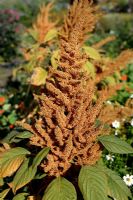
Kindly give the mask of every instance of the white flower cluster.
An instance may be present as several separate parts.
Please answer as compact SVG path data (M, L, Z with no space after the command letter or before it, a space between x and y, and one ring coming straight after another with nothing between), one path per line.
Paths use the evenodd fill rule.
M113 122L112 123L112 127L117 129L120 128L120 122L116 120Z
M118 131L116 129L115 131L115 136L119 135L118 134Z
M112 102L108 100L107 102L106 100L106 103L111 105L112 103Z
M133 94L131 94L130 96L131 100L133 98Z
M112 161L113 163L115 156L109 154L107 155L106 156L106 160L108 161Z
M123 175L123 179L127 186L132 186L133 184L133 175L126 174L128 175L124 176Z
M132 127L133 125L133 118L130 123L131 125Z

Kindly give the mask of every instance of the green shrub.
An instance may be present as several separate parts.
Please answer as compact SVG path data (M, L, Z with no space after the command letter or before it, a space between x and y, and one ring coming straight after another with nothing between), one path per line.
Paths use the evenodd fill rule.
M14 56L15 58L17 54L17 48L19 44L19 34L20 28L19 19L20 17L18 12L14 10L10 9L6 9L4 10L0 10L0 17L1 15L0 22L0 56L3 57L4 60L7 61L13 60Z

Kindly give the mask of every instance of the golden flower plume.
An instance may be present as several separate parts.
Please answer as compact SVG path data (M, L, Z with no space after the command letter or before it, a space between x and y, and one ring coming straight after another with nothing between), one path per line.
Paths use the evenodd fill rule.
M64 25L60 34L60 61L57 69L50 68L46 82L45 93L39 96L35 96L36 99L39 105L39 110L37 118L34 118L31 124L23 123L18 123L33 133L33 137L31 139L30 143L41 148L50 147L50 151L42 166L47 173L52 176L59 176L64 174L71 166L72 162L76 165L94 165L101 156L101 145L97 142L96 138L103 133L103 125L97 126L95 123L100 113L104 101L108 96L106 90L96 94L96 89L94 80L92 80L82 66L86 61L86 56L81 51L82 45L86 38L86 34L92 31L97 20L96 8L92 6L92 1L84 0L76 0L70 10L68 16L65 20ZM97 95L97 100L93 97Z
M110 61L106 63L105 62L106 67L105 70L102 71L101 69L99 72L98 74L97 72L96 82L99 82L108 76L113 75L116 71L120 71L125 68L127 64L133 61L133 51L129 49L122 51L119 56L115 58L116 59ZM100 68L100 65L104 63L93 63Z
M121 105L117 103L113 104L106 104L103 108L101 113L100 114L99 118L102 122L103 121L108 124L111 125L113 121L117 120L121 122L123 122L123 119L127 119L129 117L133 116L133 101L132 99L128 99L124 106Z
M38 15L36 21L33 25L34 30L38 33L38 41L39 43L43 43L44 41L44 39L49 30L50 30L55 27L55 25L56 23L50 21L50 12L52 8L52 5L54 4L50 3L47 6L43 5L41 5L39 14Z
M108 43L113 41L117 38L113 35L111 36L109 36L104 39L103 39L96 43L92 45L93 48L98 49L99 49Z

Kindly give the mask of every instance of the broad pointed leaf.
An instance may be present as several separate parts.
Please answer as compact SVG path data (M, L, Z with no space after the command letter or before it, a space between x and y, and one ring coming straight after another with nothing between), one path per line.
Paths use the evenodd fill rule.
M84 67L83 65L84 69L89 73L87 74L90 74L92 78L95 78L95 70L94 66L91 62L87 61L84 65Z
M95 60L100 60L101 58L100 54L99 54L98 50L95 49L95 48L87 46L84 46L83 49L87 55L91 58Z
M37 41L38 36L38 32L34 29L30 28L32 29L28 29L28 31L33 38L33 39Z
M17 172L14 178L12 183L10 185L14 193L19 189L24 186L32 180L33 180L37 171L37 168L38 166L47 154L49 150L49 148L45 148L43 149L37 154L32 163L31 165L30 163L30 159L25 160L25 161L21 166Z
M1 166L0 164L0 177L4 177L2 178L9 176L11 176L20 166L24 160L25 156L26 155L19 155L21 156L16 156L13 158L4 162Z
M20 147L15 147L17 148L13 148L8 150L1 153L0 154L0 161L3 162L7 160L11 159L15 156L23 155L30 154L30 152L29 151L25 149Z
M34 179L41 179L47 176L47 174L39 174L35 175Z
M32 166L33 170L35 168L37 168L37 167L41 162L47 155L50 149L50 148L47 147L47 148L42 149L36 156L33 161Z
M79 187L84 199L85 200L107 200L107 182L105 174L101 171L99 171L97 167L93 166L86 166L82 167L79 175L78 182Z
M45 84L47 76L47 71L40 67L36 67L33 72L33 75L31 77L31 81L30 81L32 85L39 86Z
M11 107L11 104L4 104L2 108L4 109L2 110L9 111Z
M33 134L31 132L27 131L22 131L24 132L20 132L15 136L18 138L25 139L30 138Z
M18 132L14 130L12 131L4 138L0 141L2 143L9 143L15 138L18 133Z
M3 190L0 194L0 200L4 199L10 190L10 188Z
M113 171L107 168L105 168L104 171L107 177L108 185L108 195L114 198L114 199L121 200L128 200L128 197L131 197L132 198L131 192L130 191L122 179Z
M51 40L56 37L57 37L58 33L56 29L54 28L55 29L51 29L46 35L44 39L44 42L47 42Z
M52 53L51 62L53 68L57 68L58 66L59 61L60 57L59 50L56 50Z
M105 81L111 86L117 85L116 84L116 82L114 77L110 76L109 76L105 78Z
M7 143L18 142L22 140L22 139L26 139L31 137L32 135L32 133L28 131L19 132L19 131L14 130L11 132L3 139L2 140L1 142L3 143Z
M113 171L105 166L104 166L103 162L98 162L97 166L98 170L102 172L106 175L108 188L108 195L113 198L119 200L127 200L129 199L127 198L132 196L130 191L129 189L119 175L117 175L117 173Z
M28 195L28 193L19 193L21 194L17 194L12 200L26 200L26 198Z
M20 147L15 147L17 148L13 148L3 152L0 155L0 177L4 177L3 178L7 176L11 176L20 166L24 160L26 155L26 154L30 154L30 152L25 149Z
M16 191L31 181L34 177L36 173L36 170L33 171L32 167L29 167L29 159L27 159L21 166L17 172L14 178L12 183L10 183L10 187L11 187L14 193L16 193Z
M3 178L0 178L0 187L4 185L4 181Z
M107 150L114 153L124 154L133 153L133 149L129 144L115 136L109 135L105 135L107 136L102 136L98 137L98 139Z
M43 200L76 200L77 198L76 191L74 187L71 182L70 182L64 178L62 177L57 177L59 178L54 179L48 186L44 193L44 195L42 199Z

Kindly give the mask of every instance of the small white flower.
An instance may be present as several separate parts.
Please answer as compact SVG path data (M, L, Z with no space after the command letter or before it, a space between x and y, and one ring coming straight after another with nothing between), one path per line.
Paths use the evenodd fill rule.
M106 103L111 105L112 103L112 102L108 100L107 102L106 100Z
M133 118L130 123L131 125L132 127L133 125Z
M115 134L116 137L118 135L118 131L116 129Z
M114 160L114 158L115 156L109 154L107 155L106 156L106 160L108 160L109 162L109 160L113 162Z
M110 34L115 34L115 31L111 30L110 29Z
M13 94L11 94L10 93L9 98L11 98L15 95Z
M126 176L123 176L123 179L127 186L132 186L133 184L133 175L130 176L128 173Z
M130 98L133 98L133 94L132 95L131 93Z
M115 128L120 128L120 122L116 120L113 122L112 123L112 127Z
M18 104L16 104L14 105L15 109L18 109L19 105L18 107Z

